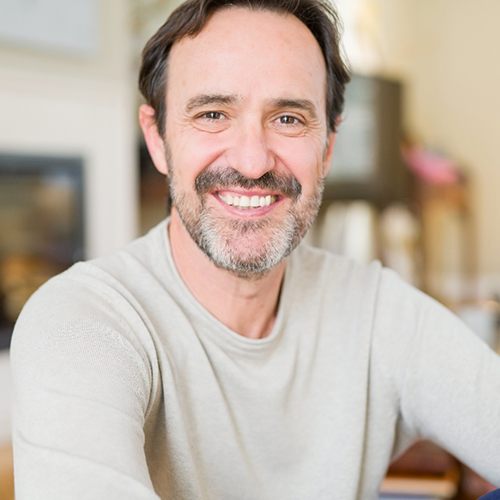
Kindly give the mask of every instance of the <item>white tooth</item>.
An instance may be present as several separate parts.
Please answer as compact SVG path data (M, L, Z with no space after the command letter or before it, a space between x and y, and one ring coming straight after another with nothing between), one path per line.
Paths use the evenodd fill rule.
M225 200L224 201L229 205L233 205L233 197L231 195L227 195Z
M265 198L265 202L268 207L271 203L272 199L271 200L271 195L267 195Z
M239 197L235 196L233 196L232 200L233 206L237 207L241 205L240 204L241 199Z
M249 207L250 205L250 198L246 196L241 196L240 199L239 206L242 207Z
M259 202L260 206L266 206L266 199L263 195L261 198L260 196Z
M259 205L260 200L259 196L255 195L251 197L250 203L251 207L258 207Z

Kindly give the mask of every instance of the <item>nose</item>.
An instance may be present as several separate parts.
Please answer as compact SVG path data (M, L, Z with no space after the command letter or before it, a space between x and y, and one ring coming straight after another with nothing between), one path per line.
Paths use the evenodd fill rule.
M275 158L269 146L268 140L266 136L266 131L262 124L255 122L242 124L234 130L234 136L231 145L226 154L230 166L246 177L256 179L261 177L267 172L273 169L275 165Z

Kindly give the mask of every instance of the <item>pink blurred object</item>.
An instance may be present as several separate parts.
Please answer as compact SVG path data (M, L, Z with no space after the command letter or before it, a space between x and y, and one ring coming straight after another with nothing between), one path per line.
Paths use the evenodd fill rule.
M403 147L402 154L404 159L410 169L420 178L425 182L432 184L446 185L458 183L460 179L459 169L453 161L435 152L423 148L419 146Z

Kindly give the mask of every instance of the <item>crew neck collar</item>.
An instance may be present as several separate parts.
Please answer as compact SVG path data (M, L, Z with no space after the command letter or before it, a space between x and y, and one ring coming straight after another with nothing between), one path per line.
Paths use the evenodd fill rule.
M165 255L169 273L172 275L184 300L188 303L193 312L205 322L208 327L207 330L214 337L217 342L225 342L229 343L235 347L260 350L265 348L275 343L280 337L283 331L283 325L286 318L284 312L287 308L293 273L293 260L292 256L288 257L285 271L281 287L276 319L270 333L266 337L258 339L249 338L239 334L225 325L205 308L194 296L185 283L179 273L173 258L168 230L170 222L170 218L168 218L159 225L158 229L161 235L164 256Z

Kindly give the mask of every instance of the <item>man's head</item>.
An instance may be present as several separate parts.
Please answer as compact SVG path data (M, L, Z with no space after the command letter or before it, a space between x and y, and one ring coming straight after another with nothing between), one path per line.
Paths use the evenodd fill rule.
M217 266L244 277L257 277L267 272L293 250L314 220L320 204L323 183L332 149L335 123L342 109L343 91L348 75L339 57L335 24L329 21L329 8L311 0L299 0L291 5L275 0L254 3L188 2L179 8L146 46L141 73L141 87L149 105L141 108L141 123L150 152L157 168L168 176L173 204L172 223L181 222L195 243ZM299 13L320 35L315 33L291 11ZM326 60L325 50L333 57L336 61Z
M242 7L251 10L266 10L295 16L307 27L317 41L324 58L327 72L326 107L329 130L335 131L337 121L343 110L345 85L349 80L349 73L340 53L340 24L336 13L329 0L188 0L179 6L148 42L144 49L139 78L139 88L148 103L155 111L159 133L163 136L165 131L165 97L168 74L168 60L172 46L184 37L194 37L203 29L212 15L219 10L230 7Z

